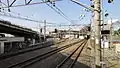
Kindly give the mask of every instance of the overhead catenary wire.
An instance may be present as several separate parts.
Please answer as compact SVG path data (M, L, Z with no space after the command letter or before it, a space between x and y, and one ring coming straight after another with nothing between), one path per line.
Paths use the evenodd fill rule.
M4 12L17 15L17 16L26 17L24 18L29 18L30 20L30 17L21 15L20 13L12 12L14 11L8 12L4 11Z
M66 19L67 21L72 22L68 19L68 17L63 13L63 11L58 8L58 7L54 6L55 8L53 8L53 6L51 6L47 2L44 2L44 0L41 0L45 3L56 12L61 16ZM7 6L6 4L3 3L3 2L0 2L6 6ZM5 8L2 6L2 8ZM25 20L28 20L28 19L25 19ZM29 20L29 21L32 21L32 20ZM35 20L34 22L36 22ZM58 0L58 1L60 1ZM57 8L55 9L55 8ZM24 19L22 18L22 19ZM12 6L11 6L12 7ZM57 10L56 10L57 9Z
M57 12L60 16L62 16L63 18L66 19L67 21L71 22L71 20L68 19L68 17L58 7L54 6L55 8L53 8L53 6L51 6L47 2L45 2L49 7L52 8L54 11ZM28 21L38 22L39 21L31 20L32 19L22 18L22 17L16 17L12 15L9 16L8 15L4 15L9 17L12 16L12 18L19 18L19 19L28 20ZM0 2L5 5L3 2ZM42 0L44 2L44 1ZM55 8L57 8L55 9ZM56 10L56 9L58 9ZM50 24L52 24L50 23ZM7 5L6 5L7 6ZM19 14L18 14L19 15Z
M54 7L57 8L55 9L47 3L46 4L61 16L71 23L70 24L73 24L72 21L68 19L68 17L57 7L55 5L53 5ZM69 25L69 29L70 29L70 25ZM58 9L56 10L56 9ZM59 10L57 11L57 10ZM43 0L42 0L43 1ZM59 11L59 12L58 11ZM69 31L70 31L70 30Z
M30 2L26 2L26 0L25 0L25 4L19 4L13 5L15 2L16 1L18 0L14 0L11 4L10 6L9 4L9 7L19 7L23 6L34 5L46 3L49 1L44 1L42 2L39 0L39 2L33 2L31 3L32 0L28 1ZM1 8L8 8L8 6L6 6L5 2L4 4L3 2L4 6ZM58 1L62 1L60 0L55 0ZM22 1L23 0L21 0L21 1Z
M68 17L59 8L56 7L56 9L54 8L55 6L53 7L53 6L50 6L50 4L47 3L47 2L45 4L50 7L52 9L61 16L68 21L71 22L71 20L68 19ZM44 2L44 0L42 0ZM52 5L54 5L52 4ZM57 10L56 10L57 9Z
M73 22L70 20L69 19L67 16L68 15L65 15L63 11L55 5L54 6L51 2L52 6L50 4L49 5L47 1L46 3L47 5L56 12L61 16L71 23ZM10 14L9 15L9 17L12 16L12 18L16 18L26 20L35 22L39 22L40 24L40 21L38 21L26 18L20 17L16 17ZM15 13L15 14L20 15L19 13ZM8 15L4 15L7 16L8 16ZM13 11L12 13L14 13ZM42 1L43 1L44 0L42 0ZM56 9L57 9L57 10L56 11ZM41 23L42 23L42 22L41 21Z
M70 21L68 17L68 16L64 14L64 12L55 5L52 5L60 12L68 19L71 24L70 26L69 24L69 29L71 25L74 24L71 19Z
M71 22L68 18L63 15L51 6L50 5L46 3L46 4L56 12L61 16L67 20L67 21Z
M5 12L1 12L0 15L3 16L14 18L24 20L35 22L40 23L45 23L42 21L40 21L27 18L25 16L23 17L19 16L15 16L11 14L10 15L10 11L9 13ZM55 23L51 23L47 22L47 24L53 24ZM15 13L16 14L20 15L21 14ZM13 13L14 13L14 12L13 11Z
M68 16L64 14L64 12L59 8L55 5L54 6L57 10L58 8L58 12L59 10L64 16L68 18Z

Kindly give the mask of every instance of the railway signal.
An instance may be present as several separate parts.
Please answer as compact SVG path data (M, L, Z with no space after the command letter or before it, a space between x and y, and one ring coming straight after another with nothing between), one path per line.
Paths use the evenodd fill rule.
M92 30L91 29L90 25L89 27L88 25L88 31Z
M59 32L57 31L59 30L55 29L55 33Z
M42 33L42 27L40 30L40 33Z

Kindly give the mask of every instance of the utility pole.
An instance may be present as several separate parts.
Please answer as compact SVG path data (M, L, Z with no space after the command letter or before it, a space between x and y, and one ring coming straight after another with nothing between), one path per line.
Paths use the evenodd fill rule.
M46 39L46 20L44 20L44 42Z
M71 36L71 28L69 24L69 39Z
M41 41L42 29L40 25L40 22L39 24L39 30L40 34L39 32L40 41L41 43Z
M94 0L94 9L95 9L93 13L94 13L93 23L95 24L95 60L96 68L99 67L100 67L100 62L101 58L100 60L101 56L100 51L101 53L100 48L101 48L100 41L100 36L101 38L100 33L101 29L100 31L101 27L100 29L101 17L101 1L99 0Z
M111 49L112 45L112 31L113 33L112 28L112 17L111 19L110 30L110 37L109 35L110 39L110 46L109 46Z
M2 8L2 4L1 0L0 1L0 13Z
M94 33L95 37L95 62L96 68L100 67L101 54L101 50L100 47L101 49L100 42L100 38L101 38L100 34L101 30L100 31L101 27L100 28L101 20L101 0L92 0L94 4L94 7L90 7L80 2L77 1L79 0L72 0L73 2L91 11L94 13L93 18L94 27L96 27L92 30L95 30L95 35Z

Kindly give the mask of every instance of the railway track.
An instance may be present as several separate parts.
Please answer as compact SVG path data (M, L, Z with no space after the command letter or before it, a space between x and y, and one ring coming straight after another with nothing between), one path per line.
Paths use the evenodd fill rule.
M46 58L55 54L59 52L72 46L73 45L80 43L80 42L84 40L79 40L79 41L66 45L52 50L40 55L38 55L34 57L32 57L26 60L18 62L18 63L13 64L7 67L10 68L24 68L33 64Z
M43 43L35 44L35 46L25 49L17 51L18 52L13 52L0 55L0 60L4 60L4 59L8 58L22 54L36 50L48 47L58 44L65 42L66 42L67 39L65 39L61 41L54 44L52 42L50 45L48 41L48 43ZM41 45L45 45L46 44L46 46L39 46Z
M73 68L74 65L79 57L85 46L87 42L87 40L85 40L85 41L80 44L82 45L80 45L74 50L73 51L70 55L67 56L69 57L67 57L60 63L55 67L58 68ZM74 58L74 60L70 62L69 60L71 60L72 55ZM73 56L76 55L75 57Z

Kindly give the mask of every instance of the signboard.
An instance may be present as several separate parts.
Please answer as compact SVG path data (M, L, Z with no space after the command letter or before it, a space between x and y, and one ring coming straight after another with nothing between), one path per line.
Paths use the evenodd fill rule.
M110 34L110 30L103 30L102 29L101 34Z
M109 42L107 41L101 41L101 48L109 48Z

